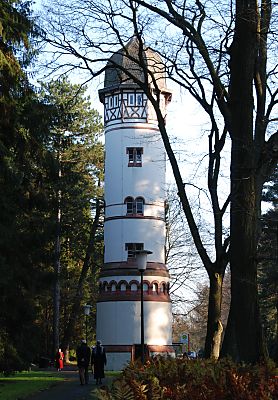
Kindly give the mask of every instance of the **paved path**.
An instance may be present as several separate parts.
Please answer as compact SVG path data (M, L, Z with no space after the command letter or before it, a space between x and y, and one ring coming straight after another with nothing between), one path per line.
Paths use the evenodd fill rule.
M96 395L96 391L99 386L95 385L95 381L93 378L91 373L90 376L90 380L88 385L80 385L79 377L77 369L73 369L69 370L64 370L58 374L63 377L64 381L56 384L48 389L40 391L33 395L28 397L26 400L93 400L97 399ZM111 377L106 377L103 381L103 385L106 385L114 379Z

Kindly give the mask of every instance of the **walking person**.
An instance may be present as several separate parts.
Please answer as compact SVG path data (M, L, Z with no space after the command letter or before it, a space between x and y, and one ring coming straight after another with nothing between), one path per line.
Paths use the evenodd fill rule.
M61 371L63 369L64 365L64 354L61 349L62 348L59 348L56 353L55 358L55 365L57 369L57 371Z
M89 375L88 371L90 362L91 355L91 351L89 347L90 346L87 346L86 340L82 340L76 351L77 360L77 364L79 372L80 383L81 385L88 384L89 380Z
M102 380L105 376L104 371L104 367L107 363L106 354L105 348L101 345L101 341L99 340L98 339L96 346L92 349L91 365L94 376L94 379L96 379L96 383L97 385L102 383Z

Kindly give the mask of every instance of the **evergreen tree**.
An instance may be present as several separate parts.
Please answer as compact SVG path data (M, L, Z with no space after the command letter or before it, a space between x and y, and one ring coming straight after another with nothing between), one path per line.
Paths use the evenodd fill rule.
M0 371L9 371L26 367L39 355L51 353L52 343L51 339L53 310L51 301L53 284L56 278L53 272L55 239L57 235L57 194L61 191L61 208L63 212L61 220L61 279L62 309L61 328L67 323L68 311L86 250L95 203L91 200L99 196L101 190L97 183L102 180L102 146L98 139L98 134L102 129L99 115L90 109L89 100L83 98L85 88L73 97L71 94L79 90L67 82L46 84L38 96L29 83L26 70L32 60L33 50L31 43L35 34L28 2L20 1L0 1L0 208L0 366ZM85 295L90 299L92 290L86 280ZM62 173L59 179L59 150L61 155L60 167ZM98 249L101 257L101 243ZM77 330L82 328L77 323Z
M99 184L103 177L103 148L99 138L102 128L99 115L96 111L91 109L90 99L85 97L86 86L80 89L78 85L71 84L67 79L63 79L42 85L40 96L42 103L49 108L50 118L50 133L48 148L53 157L53 165L48 174L49 181L45 184L49 186L51 194L51 215L53 231L51 246L53 255L54 285L53 320L53 350L61 344L62 339L65 335L64 331L68 331L68 325L74 313L74 321L80 319L83 312L81 306L84 296L92 303L94 281L96 285L96 274L90 275L90 285L88 285L89 262L85 274L83 266L87 253L88 244L92 238L94 243L102 240L102 236L97 240L98 228L91 239L91 226L97 211L96 201L102 194L102 190ZM62 342L66 348L76 332L82 333L82 325L77 324L66 335L68 340ZM79 300L73 311L73 303L76 296L76 287L79 287ZM94 257L101 257L101 248L94 247L95 252Z
M70 71L75 67L89 72L91 78L98 76L105 68L103 61L109 69L116 68L122 82L131 80L143 90L154 108L167 155L174 175L180 200L197 250L210 280L209 306L205 352L206 357L218 358L222 333L221 313L223 280L226 267L229 262L231 273L231 307L221 353L234 359L253 363L266 358L260 321L257 282L258 223L261 213L260 207L262 188L277 163L277 142L278 136L276 124L277 84L277 65L275 33L277 29L276 4L268 0L262 2L241 0L221 2L221 6L215 8L215 1L149 1L139 0L127 2L117 1L63 0L51 10L50 3L46 9L48 17L44 29L44 37L48 46L52 44L54 53L52 67ZM164 94L158 83L163 71L202 107L202 114L210 124L203 127L208 136L207 192L214 221L214 233L213 254L200 231L189 197L189 192L168 129L165 124L165 112L160 107ZM221 193L223 179L227 174L225 162L225 151L230 147L230 193ZM159 53L165 59L162 63L150 56L150 66L146 60L148 51ZM224 218L230 205L230 234L225 233ZM187 142L186 124L180 124L185 136ZM187 110L184 110L184 123L187 119ZM130 47L127 43L135 43L134 38L138 44Z
M19 369L32 359L38 345L38 330L34 323L36 316L36 295L45 274L42 259L47 258L47 254L37 250L44 248L45 238L43 226L37 224L38 217L42 212L43 205L40 188L43 153L43 139L41 135L43 121L35 116L34 111L37 107L36 97L28 81L25 69L30 64L32 53L31 39L35 36L28 2L22 1L0 1L0 8L0 170L0 287L1 296L0 303L0 369L8 371L15 368Z
M278 210L277 206L278 190L277 183L278 167L265 186L264 196L264 200L272 203L273 208L269 209L261 218L262 228L262 232L259 244L259 271L258 275L260 302L262 318L269 354L278 363L278 271L277 267L278 263Z

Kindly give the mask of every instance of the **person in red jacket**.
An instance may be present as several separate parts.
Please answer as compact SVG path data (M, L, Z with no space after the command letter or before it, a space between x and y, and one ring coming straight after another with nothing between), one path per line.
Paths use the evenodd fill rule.
M63 369L64 365L64 354L60 348L59 348L56 354L55 358L55 362L57 370L60 371Z

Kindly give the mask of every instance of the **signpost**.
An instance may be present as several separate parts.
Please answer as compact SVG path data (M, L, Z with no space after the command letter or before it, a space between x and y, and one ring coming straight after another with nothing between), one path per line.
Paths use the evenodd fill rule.
M190 350L190 340L189 333L183 333L181 336L181 340L180 340L183 345L183 352L185 352L186 350L187 354Z

